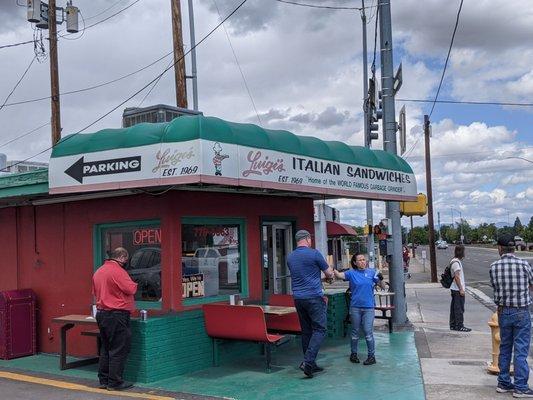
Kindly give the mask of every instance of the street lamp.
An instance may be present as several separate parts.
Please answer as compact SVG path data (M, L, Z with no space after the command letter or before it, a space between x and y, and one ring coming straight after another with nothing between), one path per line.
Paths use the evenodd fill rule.
M455 224L455 221L453 216L453 212L454 210L460 213L460 240L462 245L464 240L463 231L462 214L463 213L459 210L455 209L452 207L450 207L452 215L453 224Z

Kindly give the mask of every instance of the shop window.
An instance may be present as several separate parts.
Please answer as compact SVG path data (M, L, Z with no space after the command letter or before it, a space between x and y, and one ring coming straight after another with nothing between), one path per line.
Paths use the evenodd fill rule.
M204 298L241 293L242 265L241 243L240 236L242 227L238 224L184 224L182 226L182 275L183 299L198 298Z
M157 302L161 301L161 230L159 224L154 224L146 225L142 223L134 224L120 224L102 227L100 228L102 259L108 259L111 251L118 247L123 247L129 252L130 258L128 264L124 267L130 276L138 285L137 293L135 295L135 300L140 301Z

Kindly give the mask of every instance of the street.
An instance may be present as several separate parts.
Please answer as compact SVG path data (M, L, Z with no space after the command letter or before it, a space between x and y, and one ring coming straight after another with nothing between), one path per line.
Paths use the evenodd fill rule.
M499 258L497 247L489 248L467 246L465 252L465 258L463 262L466 281L468 286L478 289L491 298L493 294L489 279L489 270L490 264ZM450 245L447 249L436 249L437 270L439 279L441 274L448 263L453 256L454 246ZM428 246L419 246L416 250L416 258L422 258L422 251L425 251L427 259L425 260L426 270L429 271L429 250ZM533 263L533 253L519 251L515 253L518 257L525 259L531 264Z

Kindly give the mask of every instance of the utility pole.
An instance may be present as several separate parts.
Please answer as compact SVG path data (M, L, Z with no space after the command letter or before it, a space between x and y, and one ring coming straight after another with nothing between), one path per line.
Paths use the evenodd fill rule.
M363 90L364 100L363 104L364 116L364 135L365 147L370 148L371 146L369 135L369 131L370 117L368 99L368 74L367 51L367 27L364 0L362 0L361 18L362 22L363 46ZM367 239L367 252L368 252L371 264L375 262L373 225L373 217L372 200L366 200L366 224L370 227Z
M50 62L51 92L51 129L52 127L51 137L53 146L57 144L61 138L60 102L59 87L58 59L57 42L56 10L56 0L49 0L48 5L49 44Z
M172 20L174 52L174 67L175 75L176 97L176 106L183 108L188 108L187 103L186 75L185 70L185 64L182 31L181 7L180 0L171 0L172 16Z
M194 19L193 2L192 0L188 0L189 24L190 30L191 52L191 64L193 97L193 110L198 111L198 100L197 77L196 50L195 34Z
M394 81L393 64L392 32L390 0L378 0L379 11L380 37L381 72L383 111L383 142L385 151L397 155L396 142L396 137L397 125L395 119L394 91L393 86ZM392 228L392 242L393 246L392 257L392 262L389 268L389 277L392 289L395 294L394 300L395 304L395 308L393 314L393 322L397 324L405 324L407 320L405 296L405 283L403 271L402 246L402 242L399 201L386 201L386 216L391 220Z
M425 148L426 181L428 201L428 214L429 236L430 267L431 275L431 282L436 283L437 281L435 242L433 211L432 190L431 168L430 153L430 123L428 115L424 115L424 126Z

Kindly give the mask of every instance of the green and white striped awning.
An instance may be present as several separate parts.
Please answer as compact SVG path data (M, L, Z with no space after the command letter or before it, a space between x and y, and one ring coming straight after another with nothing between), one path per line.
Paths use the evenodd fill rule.
M411 168L404 159L389 153L334 141L323 141L314 137L300 136L281 130L267 130L252 124L231 123L217 118L198 116L182 116L169 123L153 124L141 124L122 129L105 129L95 133L72 135L63 138L53 149L49 170L50 193L68 193L157 186L208 184L229 187L244 187L323 195L327 197L342 197L390 200L416 200L417 191L415 177Z

